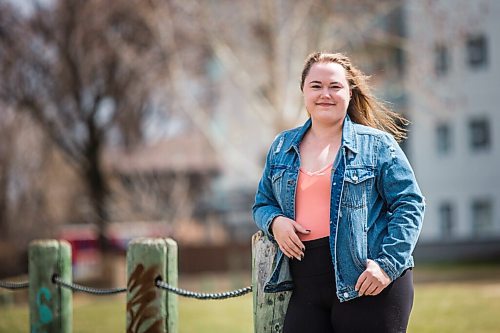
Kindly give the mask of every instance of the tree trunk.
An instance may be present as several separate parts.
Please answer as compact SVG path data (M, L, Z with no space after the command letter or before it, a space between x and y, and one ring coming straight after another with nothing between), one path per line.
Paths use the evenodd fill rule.
M109 219L107 208L107 199L109 192L107 181L101 168L100 160L101 150L103 142L101 137L97 130L93 121L89 121L88 124L89 138L86 151L86 163L87 161L85 176L89 193L90 200L95 220L98 230L98 244L100 249L103 254L110 250L109 243L105 235L107 223Z
M106 230L109 219L107 207L107 200L109 193L108 184L100 164L100 154L102 142L91 138L89 144L87 151L87 157L88 165L85 178L89 192L90 200L94 215L96 225L98 229L98 245L100 252L100 272L99 281L104 286L111 286L113 282L115 274L113 267L114 255L113 255L109 240L106 235Z
M100 250L104 253L110 251L109 243L105 234L107 224L109 217L107 211L106 203L108 194L108 190L100 168L92 165L88 172L88 179L90 191L90 199L96 221L95 222L98 228L98 242Z

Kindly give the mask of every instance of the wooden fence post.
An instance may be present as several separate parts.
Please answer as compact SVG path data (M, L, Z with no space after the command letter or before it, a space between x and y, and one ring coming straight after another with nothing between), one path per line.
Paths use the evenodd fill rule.
M173 286L177 286L178 273L177 268L177 243L171 239L140 238L133 241L129 244L127 255L127 333L178 333L178 304L176 295L158 288L155 284L155 280L160 277L165 282Z
M66 241L48 240L37 240L30 243L29 248L29 291L30 313L30 332L35 333L41 332L62 333L72 333L72 291L66 288L62 288L53 282L53 277L56 273L63 281L72 282L71 246Z
M265 293L263 292L264 285L271 273L274 256L277 250L277 245L273 243L264 235L261 230L252 236L252 274L253 296L254 320L254 333L278 333L282 332L284 320L291 292Z

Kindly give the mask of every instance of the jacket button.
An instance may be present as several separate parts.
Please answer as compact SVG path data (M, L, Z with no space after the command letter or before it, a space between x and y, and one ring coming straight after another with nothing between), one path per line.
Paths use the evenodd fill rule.
M343 295L346 299L349 295L346 291Z
M357 175L353 175L352 178L355 182L356 181L358 180L358 176Z

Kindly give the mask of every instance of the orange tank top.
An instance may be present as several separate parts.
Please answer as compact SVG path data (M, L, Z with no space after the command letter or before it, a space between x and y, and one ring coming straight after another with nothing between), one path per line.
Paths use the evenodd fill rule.
M296 199L295 204L296 214L295 218L297 222L305 228L311 230L310 234L306 234L298 233L300 239L304 241L312 240L330 236L330 222L331 176L333 162L319 171L313 172L309 172L301 168L299 172L296 193Z

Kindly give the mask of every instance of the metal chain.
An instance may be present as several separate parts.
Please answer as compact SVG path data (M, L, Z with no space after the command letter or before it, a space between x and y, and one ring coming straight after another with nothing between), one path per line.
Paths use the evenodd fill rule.
M72 290L75 291L79 291L95 295L109 295L121 293L125 292L128 290L125 288L120 288L102 289L94 288L81 285L74 283L69 283L62 280L61 279L58 275L54 275L53 278L53 282L59 285Z
M24 289L29 287L29 283L28 281L22 282L16 282L0 281L0 288L11 289L11 290L20 289Z
M156 286L158 287L174 293L180 296L199 299L200 300L206 300L210 299L213 300L224 299L241 296L246 294L252 291L252 287L250 286L243 288L231 291L219 293L202 293L194 292L174 287L161 280L156 280Z
M211 299L212 300L232 298L244 295L252 291L252 287L251 286L231 291L219 293L202 293L190 291L172 286L163 281L159 280L156 282L156 286L181 296L203 300ZM89 287L73 283L69 283L62 280L58 275L53 275L53 281L54 283L74 291L78 291L96 295L111 295L126 292L128 288L121 288L101 289ZM29 288L29 282L16 282L0 281L0 288L13 289L11 290Z

